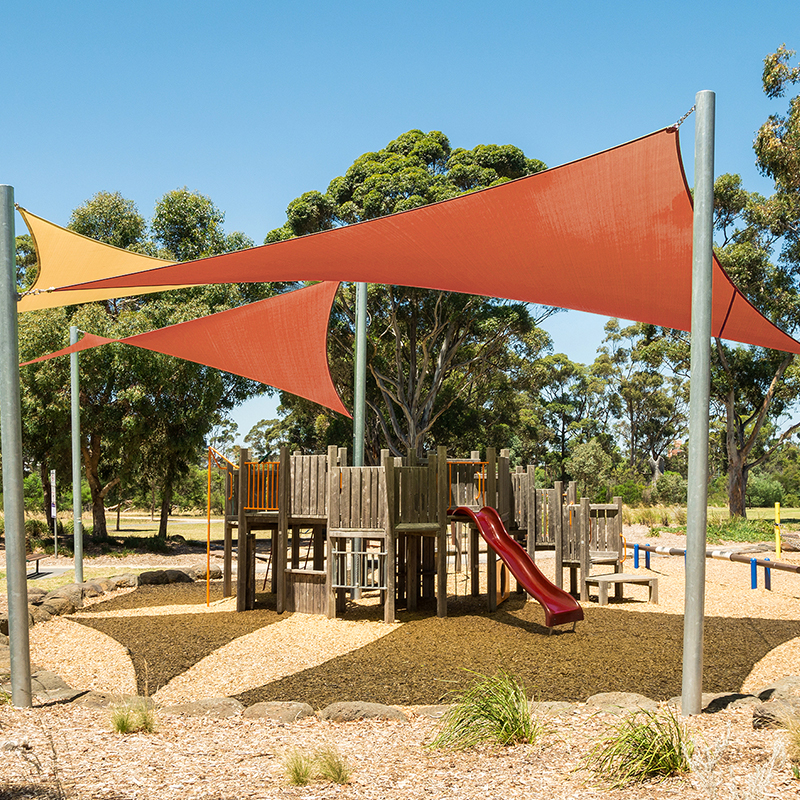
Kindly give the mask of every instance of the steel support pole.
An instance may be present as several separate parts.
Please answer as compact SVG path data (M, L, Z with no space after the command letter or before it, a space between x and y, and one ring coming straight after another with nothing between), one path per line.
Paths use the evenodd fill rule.
M701 90L696 97L694 220L693 238L690 387L687 524L682 692L682 715L699 714L702 709L703 643L705 584L710 376L712 301L714 147L715 125L715 93Z
M367 284L359 281L356 285L356 318L355 341L354 377L353 444L353 466L364 466L365 425L366 349L367 309ZM360 582L361 573L360 566L360 558L356 562L356 581ZM362 547L362 539L354 539L354 548L359 552ZM358 588L353 591L353 599L359 599L362 593Z
M72 479L73 511L74 551L74 579L76 583L83 583L83 540L81 486L80 406L79 385L79 366L78 353L73 351L70 356L71 402ZM70 326L70 345L78 343L78 326Z
M14 220L14 187L0 184L0 438L2 450L3 493L6 549L6 569L12 698L13 705L20 707L31 707L31 678L24 517L23 475L19 367L15 231Z

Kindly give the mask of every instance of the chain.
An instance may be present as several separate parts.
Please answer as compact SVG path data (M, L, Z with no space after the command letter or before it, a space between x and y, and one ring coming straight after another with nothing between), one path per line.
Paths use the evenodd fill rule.
M50 288L38 289L31 289L17 295L17 299L21 299L27 296L34 296L43 293L47 293L55 291L55 287L48 287Z
M683 123L696 109L696 105L693 105L675 124L668 129L677 131Z

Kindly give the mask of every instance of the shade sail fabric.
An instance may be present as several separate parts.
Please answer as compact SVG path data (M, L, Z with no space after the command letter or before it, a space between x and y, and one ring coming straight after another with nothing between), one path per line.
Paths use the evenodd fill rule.
M338 286L337 282L325 282L244 306L146 333L115 340L87 334L77 344L25 363L29 364L113 342L119 342L174 356L253 379L312 401L350 417L332 382L327 359L327 336L330 311Z
M87 284L91 288L123 290L180 283L251 282L286 280L346 280L414 286L528 301L689 330L691 317L692 205L681 162L677 130L668 128L596 155L505 184L391 216L283 242ZM800 344L771 323L745 299L714 260L712 334L725 339L798 353Z
M56 225L18 206L17 209L24 220L34 242L39 266L39 273L30 293L23 296L18 305L20 312L115 298L123 295L117 290L68 291L62 297L48 290L102 277L118 276L174 263L110 246ZM137 294L161 291L167 287L137 289ZM182 288L176 285L168 288Z

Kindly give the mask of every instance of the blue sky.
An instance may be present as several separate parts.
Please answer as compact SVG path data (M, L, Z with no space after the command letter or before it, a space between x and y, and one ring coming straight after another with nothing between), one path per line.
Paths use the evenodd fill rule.
M768 192L771 186L754 170L753 134L770 113L784 113L787 102L767 100L759 87L763 57L783 43L800 50L800 5L788 2L550 2L503 0L492 2L287 2L139 0L135 3L30 1L3 5L0 74L5 75L6 99L0 135L0 182L13 185L17 203L59 224L67 224L71 211L100 190L121 191L148 217L163 193L184 186L207 195L226 213L225 231L242 230L259 244L269 230L283 224L287 203L306 190L323 189L361 153L378 149L409 128L444 131L453 146L511 142L552 167L671 125L690 108L699 89L717 92L716 173L739 172L748 188ZM606 319L569 311L548 323L557 349L581 362L592 360ZM237 415L243 434L260 418L273 415L274 403L261 399ZM693 120L681 128L687 175L692 178Z

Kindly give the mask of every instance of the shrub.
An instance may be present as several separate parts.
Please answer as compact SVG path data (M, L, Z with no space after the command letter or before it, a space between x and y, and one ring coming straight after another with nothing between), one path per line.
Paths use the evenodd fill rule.
M620 484L614 485L611 492L612 496L618 496L622 497L623 503L630 506L641 504L644 490L644 485L633 480L629 479Z
M457 699L443 719L439 730L431 744L433 748L464 749L483 744L507 745L521 743L534 743L545 733L544 725L531 714L524 688L513 676L501 670L492 677L479 676L467 690Z
M694 749L694 744L685 727L679 721L672 710L662 714L644 711L626 717L598 742L585 759L586 766L613 787L618 788L634 782L688 772L690 768L690 759Z
M656 497L659 502L667 504L677 504L686 503L687 499L687 481L679 474L675 472L665 472L658 480L656 484Z
M747 505L751 507L771 507L777 502L782 502L784 495L784 488L778 481L765 475L757 474L752 474L747 481L746 495Z
M767 519L753 520L738 517L726 518L728 519L709 520L707 528L707 539L709 543L717 543L726 541L737 542L758 542L771 541L774 537L774 523Z

